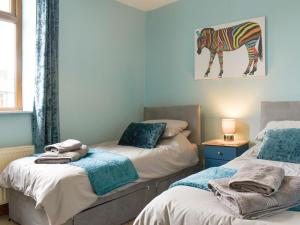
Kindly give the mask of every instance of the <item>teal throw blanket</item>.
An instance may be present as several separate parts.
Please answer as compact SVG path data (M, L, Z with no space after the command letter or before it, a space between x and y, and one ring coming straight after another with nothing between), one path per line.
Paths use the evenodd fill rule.
M208 181L211 180L225 178L229 178L233 176L237 171L236 169L232 169L223 167L212 167L197 173L189 176L172 184L171 184L170 188L181 185L185 186L189 186L205 190L208 190Z
M69 163L72 165L80 167L84 169L90 181L94 191L98 195L103 195L119 187L127 184L133 182L139 178L136 170L134 166L130 160L126 157L121 155L99 150L89 150L88 154L83 158L77 161Z

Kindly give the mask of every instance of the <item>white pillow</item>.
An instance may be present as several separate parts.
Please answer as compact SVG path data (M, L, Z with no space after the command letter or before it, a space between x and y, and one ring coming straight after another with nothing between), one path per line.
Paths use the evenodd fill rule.
M268 122L265 128L256 135L255 139L258 141L262 141L267 131L273 129L277 129L294 128L300 128L300 121L290 121L286 120L284 121L272 121Z
M181 132L179 133L181 134L187 138L190 136L191 132L190 130L184 130Z
M142 122L145 123L167 123L166 128L162 137L165 138L170 138L175 136L179 133L186 129L188 127L188 123L186 121L178 120L160 119L158 120L149 120Z

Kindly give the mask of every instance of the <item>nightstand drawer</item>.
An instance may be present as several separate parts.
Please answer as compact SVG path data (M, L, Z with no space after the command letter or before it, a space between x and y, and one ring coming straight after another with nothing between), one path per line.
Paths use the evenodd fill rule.
M221 166L227 163L228 162L230 161L221 160L211 159L205 159L205 168L216 167Z
M205 158L215 159L224 160L231 160L235 158L237 154L236 150L237 149L232 147L216 146L205 146Z

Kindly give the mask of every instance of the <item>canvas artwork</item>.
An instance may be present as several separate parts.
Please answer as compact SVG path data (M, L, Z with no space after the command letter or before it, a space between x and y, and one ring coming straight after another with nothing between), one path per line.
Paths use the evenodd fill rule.
M200 29L196 29L195 34L195 79L221 78L238 77L266 76L265 59L265 17L255 18L231 23L208 27Z

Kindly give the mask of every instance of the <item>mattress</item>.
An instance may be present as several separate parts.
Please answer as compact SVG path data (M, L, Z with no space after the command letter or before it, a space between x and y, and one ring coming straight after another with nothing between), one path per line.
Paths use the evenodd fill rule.
M143 210L137 218L134 225L144 225L148 224L165 225L201 224L212 225L220 224L233 225L277 225L281 224L290 225L298 225L300 220L300 212L295 212L287 211L270 217L266 217L255 220L248 220L240 219L232 215L230 211L220 203L218 199L210 192L191 187L183 186L177 186L166 191L149 203ZM260 148L261 143L259 143L247 151L241 156L230 162L224 165L224 167L238 169L246 163L251 162L280 166L284 169L287 176L300 176L300 164L287 163L256 159L256 156Z
M51 225L63 224L70 218L88 207L99 198L93 191L88 178L83 169L68 164L48 165L34 164L34 157L28 157L12 162L0 175L0 186L21 192L35 200L37 209L43 208ZM162 140L156 149L143 149L118 145L114 142L110 143L106 143L96 146L95 149L103 150L120 154L128 157L134 165L139 175L140 179L138 182L161 177L174 173L188 167L195 165L198 161L196 146L190 143L183 135L179 134L175 138Z

